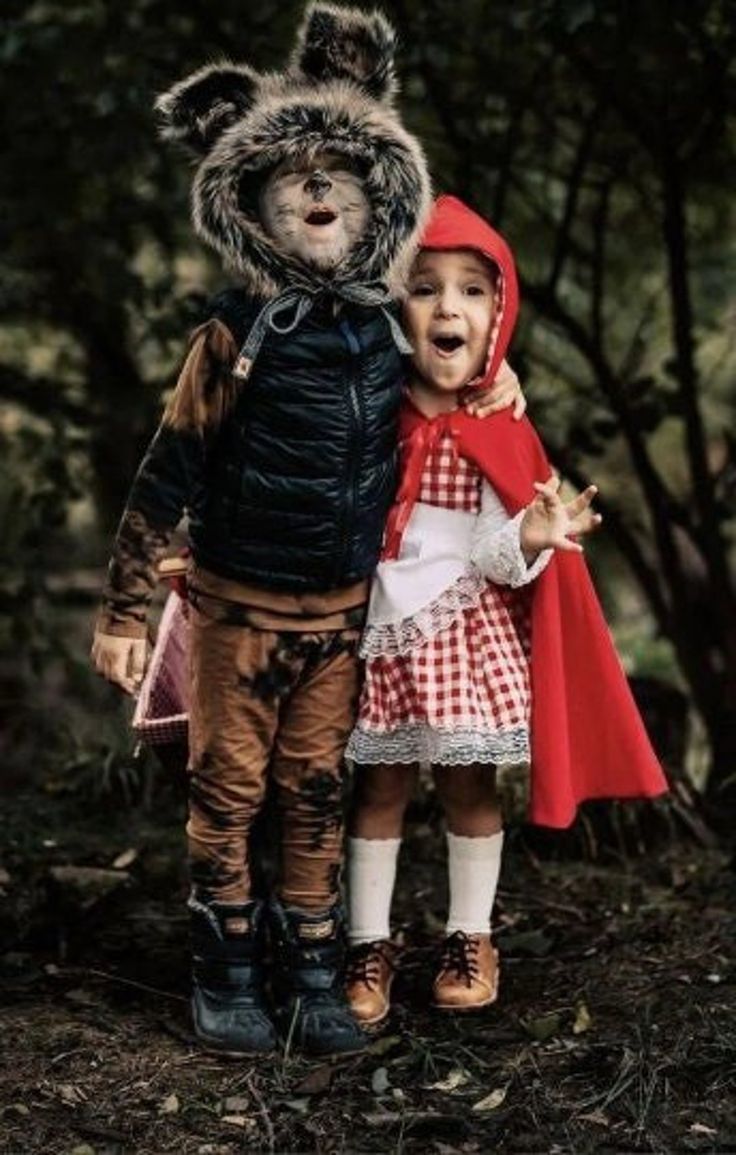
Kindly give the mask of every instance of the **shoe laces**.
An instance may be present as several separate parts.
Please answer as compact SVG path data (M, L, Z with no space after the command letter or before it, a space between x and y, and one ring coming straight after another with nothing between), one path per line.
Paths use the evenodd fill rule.
M479 977L480 972L478 958L480 947L480 937L475 935L469 935L463 931L459 930L448 936L443 943L441 962L442 970L453 973L470 986L473 980Z
M361 983L371 988L377 986L380 980L382 963L393 970L395 966L391 944L383 941L361 944L351 949L347 962L346 971L346 979L349 984Z

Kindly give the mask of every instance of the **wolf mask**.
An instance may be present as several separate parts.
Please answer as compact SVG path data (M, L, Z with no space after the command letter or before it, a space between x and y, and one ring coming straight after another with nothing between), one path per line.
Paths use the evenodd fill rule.
M402 127L393 103L396 87L393 63L395 35L383 15L316 2L307 8L290 61L281 73L260 74L245 64L223 63L203 68L162 95L157 102L164 136L186 145L200 160L191 191L195 231L224 258L254 296L269 299L291 288L347 294L354 285L396 286L404 275L431 200L426 162L418 142ZM285 192L289 174L298 175L312 203L299 203Z

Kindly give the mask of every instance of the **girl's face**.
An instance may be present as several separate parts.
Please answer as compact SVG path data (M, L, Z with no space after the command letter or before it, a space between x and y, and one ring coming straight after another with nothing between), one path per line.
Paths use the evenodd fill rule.
M495 273L492 265L472 250L459 249L443 251L426 250L419 253L410 273L408 297L404 305L404 326L414 350L412 361L415 377L432 390L440 393L455 392L483 373L487 360L490 337L496 311Z

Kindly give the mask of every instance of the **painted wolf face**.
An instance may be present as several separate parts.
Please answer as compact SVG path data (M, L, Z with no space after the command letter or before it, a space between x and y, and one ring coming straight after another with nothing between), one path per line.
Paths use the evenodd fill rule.
M344 157L326 151L283 162L267 178L260 195L261 218L268 234L275 239L284 251L319 269L332 269L344 259L363 235L370 217L370 205L364 189L364 180L356 164Z

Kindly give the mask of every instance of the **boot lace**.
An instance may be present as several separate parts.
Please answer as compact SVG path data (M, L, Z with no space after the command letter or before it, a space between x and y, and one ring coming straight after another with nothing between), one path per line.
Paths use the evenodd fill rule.
M441 963L442 970L456 975L459 980L463 981L470 987L473 981L479 977L479 968L478 957L480 946L480 941L478 937L469 935L462 931L456 931L445 939L442 950Z
M384 941L379 941L359 945L351 949L347 962L346 971L346 982L351 985L361 983L373 990L380 982L382 965L388 966L391 970L395 970L395 964L391 944Z

